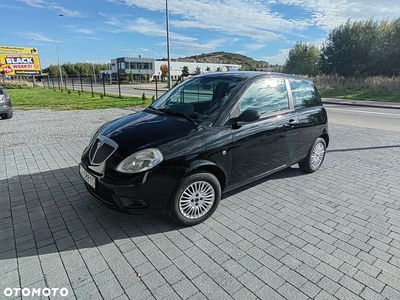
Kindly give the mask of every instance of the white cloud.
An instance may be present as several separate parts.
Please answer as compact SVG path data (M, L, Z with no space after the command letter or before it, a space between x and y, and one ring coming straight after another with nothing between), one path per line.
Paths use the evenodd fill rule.
M6 8L9 9L21 9L21 7L9 5L4 4L0 3L0 7Z
M253 50L257 50L262 48L266 46L265 44L248 44L244 45L246 49Z
M84 14L81 12L76 10L72 10L56 4L51 4L49 7L49 9L56 11L61 14L68 17L84 17Z
M18 35L26 39L26 40L30 40L48 42L54 42L54 39L49 38L45 36L40 33L34 32L14 32Z
M312 17L312 22L317 26L325 30L330 30L349 19L356 20L364 20L372 18L379 21L389 18L397 18L400 14L400 6L398 0L383 0L379 1L373 0L277 0L274 2L286 5L295 5L300 7L309 12Z
M258 1L224 0L169 0L169 6L171 25L178 28L190 28L214 30L232 35L249 37L259 42L285 40L283 33L296 34L296 30L308 28L309 20L298 20L286 19L271 10L269 4ZM124 4L154 11L165 11L165 1L119 0L109 0L109 2Z
M77 32L82 33L88 35L94 34L94 31L90 29L83 28L79 28L74 30Z
M140 17L134 20L128 19L121 19L120 17L112 16L104 23L115 27L107 30L114 33L125 32L134 32L139 33L144 35L153 36L164 37L166 36L166 32L165 28L161 26L150 20ZM170 36L171 40L176 40L189 42L190 41L194 41L197 39L190 37L173 32L170 32Z
M32 7L40 8L44 8L47 4L45 1L41 0L19 0L17 1L22 2Z
M191 42L173 41L171 42L171 46L174 50L176 52L182 51L186 55L195 55L201 53L213 52L224 44L226 40L224 39L213 39L215 40L205 41L200 43L198 42Z
M277 64L279 65L283 65L287 59L289 54L290 48L285 48L287 49L280 49L278 54L271 56L267 56L260 58L263 60L273 65Z
M102 40L101 38L90 36L76 36L77 39L82 40Z
M22 2L28 5L29 6L37 8L42 8L55 11L68 17L82 17L85 15L81 12L76 10L69 9L59 5L56 3L49 3L43 0L18 0L16 1Z

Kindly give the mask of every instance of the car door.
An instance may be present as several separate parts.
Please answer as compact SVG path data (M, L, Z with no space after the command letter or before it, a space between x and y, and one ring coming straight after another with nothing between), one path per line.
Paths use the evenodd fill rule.
M299 143L297 147L296 156L294 159L297 160L304 158L306 156L315 140L320 136L326 126L327 119L327 115L322 103L319 93L313 83L307 80L297 79L289 79L290 89L291 87L294 109L298 112L299 121L298 125L299 131Z
M298 143L299 131L297 127L298 117L289 99L286 79L279 78L265 78L254 83L243 95L240 99L232 115L233 117L237 117L244 111L250 109L257 110L261 116L259 120L245 124L241 126L233 126L232 133L233 140L232 149L232 170L230 180L230 185L234 185L239 184L244 181L290 165Z

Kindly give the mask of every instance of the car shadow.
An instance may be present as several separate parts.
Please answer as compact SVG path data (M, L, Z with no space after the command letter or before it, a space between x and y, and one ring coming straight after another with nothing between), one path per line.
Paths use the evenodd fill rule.
M2 207L0 214L0 261L6 259L44 254L68 250L72 248L82 248L98 246L120 239L148 236L176 230L181 228L162 215L130 215L114 211L106 208L95 200L87 191L78 174L78 166L30 174L13 176L7 179L0 179L0 203Z
M47 254L70 250L96 247L113 242L117 244L124 239L130 239L135 243L140 243L145 236L156 239L159 235L174 236L173 231L185 229L175 224L165 215L130 215L114 211L106 208L95 200L87 191L78 174L78 166L75 166L30 174L18 175L5 179L0 179L0 189L2 209L0 213L0 265L2 260ZM223 198L240 192L270 180L304 175L298 168L292 167L279 172L225 194Z

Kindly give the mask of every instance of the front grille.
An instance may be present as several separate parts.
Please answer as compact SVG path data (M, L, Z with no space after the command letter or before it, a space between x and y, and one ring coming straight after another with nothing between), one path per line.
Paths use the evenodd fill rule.
M94 142L91 147L89 154L89 158L92 164L97 165L101 164L102 163L106 160L113 154L117 147L116 143L109 139L101 136L99 136Z

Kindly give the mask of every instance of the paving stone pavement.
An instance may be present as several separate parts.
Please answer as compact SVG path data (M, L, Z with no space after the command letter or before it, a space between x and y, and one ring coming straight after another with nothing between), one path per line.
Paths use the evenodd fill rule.
M178 227L164 216L133 216L110 211L91 198L78 176L77 162L88 140L79 140L34 146L0 150L0 280L0 299L13 299L4 295L5 288L68 288L68 296L62 299L312 299L400 299L400 133L388 131L330 124L331 142L323 167L316 173L305 175L295 166L226 195L213 217L204 223L190 228ZM45 298L61 298L59 294Z

